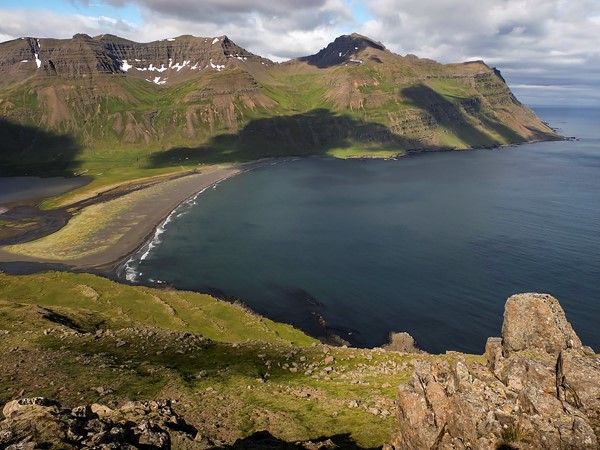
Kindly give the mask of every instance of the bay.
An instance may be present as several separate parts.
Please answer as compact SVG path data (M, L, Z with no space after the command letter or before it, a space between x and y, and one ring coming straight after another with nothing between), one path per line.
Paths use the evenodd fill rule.
M539 143L489 150L422 154L393 161L373 160L339 160L317 157L284 162L236 176L188 201L171 216L163 234L128 263L128 270L141 283L166 282L179 288L217 294L230 299L240 299L255 311L275 320L291 323L318 336L321 332L316 319L322 316L328 327L355 346L373 347L385 343L390 331L408 331L422 348L433 353L449 350L482 353L488 336L499 336L506 297L518 292L546 292L558 297L582 342L600 350L600 336L596 325L600 316L600 197L600 109L539 108L537 113L566 136L577 136L578 140Z

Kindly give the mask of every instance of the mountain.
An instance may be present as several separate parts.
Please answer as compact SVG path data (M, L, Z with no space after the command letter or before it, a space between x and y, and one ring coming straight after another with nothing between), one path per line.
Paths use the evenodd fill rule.
M134 165L140 168L164 168L208 162L238 161L278 155L327 154L338 156L390 156L415 150L460 149L559 138L555 133L515 98L498 71L480 61L445 65L411 55L401 56L388 51L383 44L357 34L341 36L316 54L278 64L249 52L225 36L209 37L182 36L148 43L138 43L112 35L90 36L78 34L71 39L21 38L0 44L0 134L4 143L0 156L0 166L8 173L62 172L69 173L88 169L102 174L116 165Z

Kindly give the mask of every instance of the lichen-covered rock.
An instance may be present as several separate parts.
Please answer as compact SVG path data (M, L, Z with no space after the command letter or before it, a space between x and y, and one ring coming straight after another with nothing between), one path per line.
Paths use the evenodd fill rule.
M467 361L460 353L417 363L412 378L398 389L398 430L390 444L391 448L399 450L451 450L476 450L521 449L536 450L557 449L586 450L599 449L597 438L600 431L600 356L583 346L567 321L561 307L552 296L539 294L523 294L509 298L506 305L503 338L489 338L486 347L486 364Z
M567 320L564 312L557 299L547 294L526 293L511 296L506 302L502 329L503 345L505 357L514 352L530 349L540 349L550 354L558 355L565 348L582 348L582 343Z
M592 353L588 351L572 349L566 349L561 352L557 362L556 385L559 398L582 411L586 414L592 425L596 430L600 430L600 355Z
M598 448L596 436L585 415L580 410L562 402L553 393L545 392L536 377L527 378L517 387L511 388L499 380L483 365L476 363L470 365L457 356L449 362L443 361L426 362L417 366L409 382L401 386L398 395L398 430L391 444L393 449L440 449L485 449L494 450L504 445L510 445L514 448L539 450L568 448L575 450L586 450ZM528 361L522 358L523 371L538 364L534 360Z
M15 417L19 414L27 411L32 409L32 407L48 407L55 406L57 403L43 397L32 397L30 398L24 398L10 401L7 403L5 405L2 412L5 418L10 419Z

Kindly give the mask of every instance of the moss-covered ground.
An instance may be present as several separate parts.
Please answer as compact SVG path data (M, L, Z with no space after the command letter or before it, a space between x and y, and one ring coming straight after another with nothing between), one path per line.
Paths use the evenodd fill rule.
M286 442L308 441L325 437L337 437L360 448L376 448L389 440L394 428L396 387L410 376L413 356L401 353L327 346L288 325L273 322L249 311L241 305L228 303L203 294L120 284L94 275L49 272L35 275L15 276L0 273L0 390L5 401L22 396L47 396L69 406L97 402L116 407L128 400L164 398L174 400L178 412L204 435L214 440L229 443L263 430Z

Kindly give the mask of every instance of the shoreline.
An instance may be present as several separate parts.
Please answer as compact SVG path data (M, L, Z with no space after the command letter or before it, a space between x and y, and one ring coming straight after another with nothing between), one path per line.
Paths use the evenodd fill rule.
M32 254L32 251L9 251L10 245L0 246L0 263L33 263L62 265L73 270L91 270L103 272L111 272L124 265L129 258L152 240L158 230L180 205L205 190L235 175L282 161L290 160L290 158L267 159L225 166L213 165L202 169L198 172L151 184L119 195L112 192L108 194L106 199L100 198L83 206L80 211L83 215L94 207L111 206L116 202L120 207L114 217L109 216L102 224L102 228L91 240L92 249L81 257L60 256L58 248L54 254ZM52 238L65 230L78 216L72 216L65 226L38 240L18 245L25 249L47 238ZM132 205L125 203L133 198ZM115 237L115 229L121 232Z
M186 197L173 207L169 213L158 221L135 249L124 255L112 264L103 266L93 267L93 269L105 272L116 273L119 279L124 281L133 282L126 277L122 278L119 274L121 270L126 269L128 263L132 260L133 256L142 250L143 248L148 247L149 252L152 248L152 244L155 239L165 231L165 226L169 223L171 218L180 207L192 199L196 198L208 189L216 186L222 182L239 174L247 172L261 167L265 167L267 162L272 162L273 158L266 160L261 160L249 163L242 163L232 167L235 172L209 184L202 186L200 190ZM276 161L271 164L275 164L282 161Z
M66 206L52 210L63 217L64 223L59 227L50 230L42 228L36 232L34 238L25 242L17 240L13 243L0 245L0 263L30 263L62 265L68 269L77 271L91 270L103 273L114 273L120 270L128 263L132 256L154 239L159 229L182 204L207 189L231 177L254 169L302 158L300 155L268 158L228 165L210 165L197 170L155 179L148 179L138 184L129 182ZM49 257L27 254L23 252L12 252L6 248L15 245L30 245L38 240L53 236L59 233L71 223L78 213L83 212L95 206L126 199L133 193L141 196L133 208L123 208L122 214L137 214L141 216L141 223L137 223L122 234L116 242L105 244L103 250L89 251L85 255L77 257L62 258L56 253ZM539 141L528 141L524 142L487 147L463 149L450 148L416 149L392 157L374 156L351 157L343 159L367 160L371 159L394 160L434 153L497 149L531 144ZM165 192L155 195L156 201L163 204L157 209L151 197L153 193L144 197L145 193L164 187L170 183ZM118 218L105 219L106 229L117 228L113 224ZM67 210L76 212L69 217ZM48 213L40 210L40 215Z

